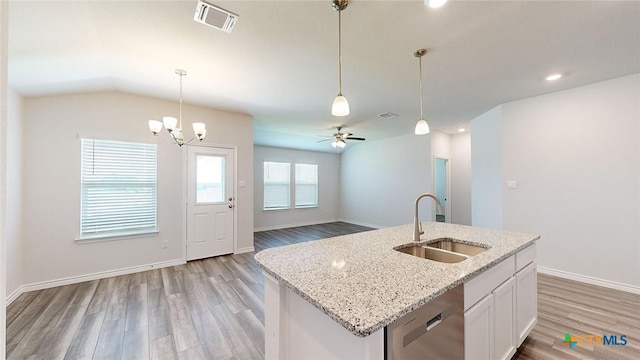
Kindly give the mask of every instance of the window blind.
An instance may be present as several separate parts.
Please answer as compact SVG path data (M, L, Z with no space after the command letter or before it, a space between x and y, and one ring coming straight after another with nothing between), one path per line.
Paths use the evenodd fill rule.
M290 207L290 163L268 162L264 162L264 205L263 209L282 209Z
M312 164L295 164L295 207L311 207L318 206L318 165Z
M135 234L156 231L157 227L157 146L152 144L86 139L82 139L81 180L81 238Z

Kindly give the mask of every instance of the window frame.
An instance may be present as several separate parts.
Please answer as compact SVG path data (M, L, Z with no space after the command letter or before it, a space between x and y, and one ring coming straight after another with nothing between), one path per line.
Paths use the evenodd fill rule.
M294 172L293 176L294 182L294 199L293 203L295 209L315 208L319 208L319 165L312 163L294 163ZM297 174L298 176L298 165L307 166L311 166L315 167L315 182L312 184L315 185L315 203L306 205L298 205L298 194L297 190L298 184Z
M158 234L158 149L157 144L134 141L125 141L95 138L80 138L80 198L79 221L79 235L75 240L80 243L107 241L127 238L146 237ZM112 229L92 231L87 230L92 217L86 213L89 208L97 208L100 204L100 200L92 202L90 196L91 190L111 190L115 194L120 194L126 199L128 191L141 191L147 195L143 202L149 203L137 209L129 209L129 211L136 211L145 213L147 220L139 221L139 226L117 228L113 225L107 226L108 222L102 222L104 228L112 227ZM135 156L142 160L142 164L136 162L136 172L126 169L128 162L114 154L119 150L125 151L126 156ZM95 174L96 166L100 166L99 171L105 171L103 182ZM114 181L113 177L133 177L136 181ZM100 159L97 150L102 150L113 157ZM119 204L141 204L139 200L124 200ZM107 214L95 215L97 227ZM104 159L108 162L99 165L95 163ZM87 173L89 165L94 173ZM101 144L102 148L96 149L96 144ZM85 154L89 146L92 147L89 153ZM122 187L120 193L115 189ZM133 218L139 215L129 215ZM127 219L125 214L121 219Z
M291 193L292 189L291 184L291 162L275 161L271 161L263 160L263 205L262 207L263 211L268 211L287 210L291 209L292 198ZM286 190L287 198L287 205L281 206L274 206L266 207L267 192L267 188L266 171L267 164L278 164L287 165L287 170L288 174L287 179L287 192ZM274 185L275 181L268 185Z

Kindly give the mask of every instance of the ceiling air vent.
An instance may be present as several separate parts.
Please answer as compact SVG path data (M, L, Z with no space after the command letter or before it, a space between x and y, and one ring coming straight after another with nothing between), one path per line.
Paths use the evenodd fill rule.
M398 114L393 113L389 112L385 112L383 113L376 115L384 119L390 119L398 116Z
M231 33L239 17L238 15L230 12L221 8L202 1L198 1L196 12L194 18L195 21L205 24L226 32Z

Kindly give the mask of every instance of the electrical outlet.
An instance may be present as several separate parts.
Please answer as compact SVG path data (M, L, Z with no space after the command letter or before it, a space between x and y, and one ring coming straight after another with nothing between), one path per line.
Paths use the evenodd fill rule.
M168 242L166 239L165 242L164 240L162 244L163 248L163 249L167 249L168 247Z

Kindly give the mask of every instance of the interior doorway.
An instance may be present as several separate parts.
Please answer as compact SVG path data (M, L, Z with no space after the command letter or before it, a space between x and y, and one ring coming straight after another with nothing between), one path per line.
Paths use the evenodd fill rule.
M437 222L444 222L451 223L450 196L450 183L449 162L449 158L435 157L434 162L433 180L434 186L434 193L439 200L440 200L445 211L444 214L438 214L437 210L437 206L434 206Z
M199 146L188 146L187 173L186 248L186 261L233 253L235 244L234 223L235 206L234 177L234 150L229 148L223 148Z

